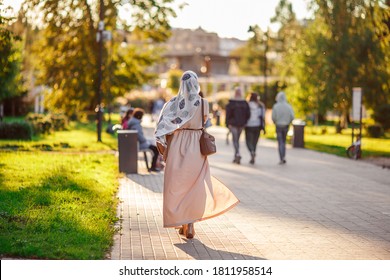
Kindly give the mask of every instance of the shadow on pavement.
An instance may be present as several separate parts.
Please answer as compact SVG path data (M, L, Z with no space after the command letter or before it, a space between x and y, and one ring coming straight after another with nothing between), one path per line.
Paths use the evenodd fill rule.
M145 174L128 174L125 176L137 184L155 193L162 193L163 185L163 172L157 173L156 172L148 173L147 170Z
M225 251L213 249L205 245L200 241L196 239L189 240L183 238L184 243L173 244L181 250L195 259L200 260L266 260L266 259L254 256L253 256Z

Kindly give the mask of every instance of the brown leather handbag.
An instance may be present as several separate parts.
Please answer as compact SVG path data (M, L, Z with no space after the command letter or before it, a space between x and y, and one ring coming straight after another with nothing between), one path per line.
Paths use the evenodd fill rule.
M215 137L210 134L205 130L205 126L203 118L204 114L204 107L203 100L201 100L202 114L202 118L201 116L202 122L202 133L200 139L200 150L202 155L207 156L216 153L216 148Z

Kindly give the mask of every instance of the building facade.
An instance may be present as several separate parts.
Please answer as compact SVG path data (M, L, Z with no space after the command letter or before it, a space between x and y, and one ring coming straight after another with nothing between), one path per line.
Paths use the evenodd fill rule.
M233 38L220 38L216 33L208 32L199 27L200 28L194 30L188 29L173 29L171 38L164 44L166 51L164 55L165 61L158 69L160 73L168 72L170 69L193 70L201 77L211 77L229 75L232 68L232 64L235 65L238 58L230 55L231 51L245 44L245 41Z

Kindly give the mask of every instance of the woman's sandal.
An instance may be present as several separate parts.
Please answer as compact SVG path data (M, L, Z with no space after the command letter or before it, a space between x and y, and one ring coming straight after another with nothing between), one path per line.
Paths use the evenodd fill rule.
M182 225L179 229L179 234L184 235L186 235L188 230L188 225L186 224L184 225Z

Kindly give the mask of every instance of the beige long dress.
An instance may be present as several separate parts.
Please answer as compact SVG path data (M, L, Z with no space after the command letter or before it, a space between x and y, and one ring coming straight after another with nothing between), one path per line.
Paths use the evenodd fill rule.
M163 214L164 227L174 227L211 218L221 214L234 207L239 201L231 191L221 182L210 175L209 164L207 158L200 153L199 140L201 134L201 130L184 130L187 129L198 129L202 127L202 120L201 107L200 105L193 118L185 124L182 128L174 132L170 145L164 173ZM204 101L204 105L205 112L208 112L208 103Z

